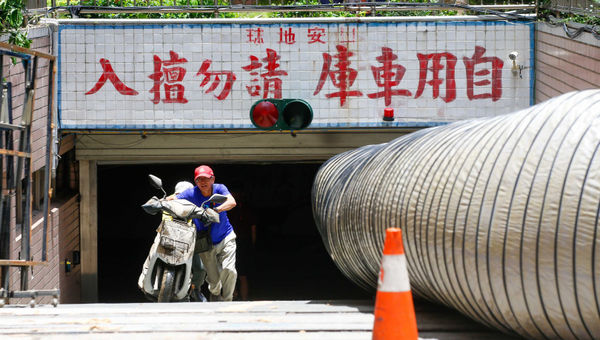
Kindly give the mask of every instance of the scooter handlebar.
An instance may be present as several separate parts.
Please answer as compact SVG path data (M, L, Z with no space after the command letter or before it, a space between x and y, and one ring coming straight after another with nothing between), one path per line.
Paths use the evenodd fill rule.
M155 215L158 213L162 211L162 206L161 202L157 197L153 196L153 197L149 199L146 203L141 206L147 214Z
M194 211L190 216L190 218L198 218L204 224L219 223L220 219L219 214L214 210L210 208L205 208L197 207Z
M142 207L146 213L153 215L163 211L170 215L183 220L187 220L191 218L195 218L200 219L202 223L206 224L215 223L219 223L220 220L219 215L216 211L210 208L205 208L199 207L186 200L171 200L167 201L156 197L153 197L146 202Z

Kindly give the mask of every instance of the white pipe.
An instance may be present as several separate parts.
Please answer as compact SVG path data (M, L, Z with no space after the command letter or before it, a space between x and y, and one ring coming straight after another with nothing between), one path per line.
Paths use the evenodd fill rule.
M461 122L419 131L384 144L364 147L335 156L323 165L316 176L313 189L313 213L324 242L332 258L341 271L358 285L371 291L375 291L386 227L402 227L411 285L416 294L454 308L486 325L530 339L600 339L600 236L598 225L600 207L600 89L569 93L513 114Z

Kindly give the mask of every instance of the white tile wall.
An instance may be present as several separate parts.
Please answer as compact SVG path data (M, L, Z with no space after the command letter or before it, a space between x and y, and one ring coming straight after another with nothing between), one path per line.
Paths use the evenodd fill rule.
M384 98L370 99L367 94L382 91L375 83L371 68L383 65L375 59L381 55L382 47L389 47L397 57L392 63L406 68L406 72L398 85L391 88L411 90L412 97L392 96L390 107L395 109L397 121L406 122L417 121L444 122L507 113L529 106L531 82L529 69L522 71L523 78L513 77L508 52L519 51L519 65L532 65L530 33L531 26L520 23L459 22L437 23L413 22L339 24L335 23L266 25L229 24L143 25L125 28L98 26L61 26L59 102L61 126L71 128L84 127L160 128L171 126L179 128L209 128L233 126L252 127L247 113L253 103L263 97L263 79L255 82L249 72L241 68L250 64L250 55L256 56L262 65L254 72L267 73L265 58L267 48L275 50L280 57L277 70L288 72L287 76L282 76L282 98L300 97L312 104L314 114L312 127L334 127L339 125L384 126L381 117L386 106ZM476 45L487 49L484 57L497 57L504 61L502 73L502 98L496 102L489 99L469 100L467 96L466 73L463 57L471 58ZM164 61L169 60L169 51L173 51L189 62L170 66L185 68L187 72L182 82L188 103L152 103L153 94L149 92L154 84L149 77L154 71L153 55ZM427 83L420 98L415 98L419 84L420 68L417 54L445 53L452 53L458 59L455 67L456 99L446 104L441 98L446 95L446 65L443 57L439 77L442 81L438 98L433 98L432 86ZM341 107L339 97L327 98L327 94L339 91L331 79L339 80L337 44L345 46L351 53L348 67L359 72L349 91L361 91L363 96L348 96ZM208 72L233 71L237 78L228 96L223 101L216 98L224 88L226 76L219 75L220 82L212 92L205 93L218 80L215 74L205 86L199 87L204 77L195 75L206 58L213 60ZM96 94L86 95L102 75L101 57L109 60L118 78L126 85L136 90L139 95L129 96L120 94L109 79ZM323 67L323 52L333 57L329 74L320 92L314 95ZM309 44L308 28L324 28L323 43ZM295 44L280 43L280 27L285 33L290 27L295 36ZM262 29L264 42L260 44L249 41L249 29L255 34L257 29ZM260 96L250 96L246 86L261 86ZM474 88L475 94L491 92L490 85ZM430 59L426 79L428 83L434 78ZM476 65L476 71L491 68L490 63ZM475 80L492 79L488 76L476 76ZM166 97L161 83L161 100Z

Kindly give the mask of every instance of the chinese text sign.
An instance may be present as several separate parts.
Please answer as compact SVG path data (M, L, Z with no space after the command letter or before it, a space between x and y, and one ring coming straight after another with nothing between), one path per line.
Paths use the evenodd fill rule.
M492 22L421 22L353 23L320 21L315 23L241 24L183 24L103 26L85 25L61 25L59 31L59 112L61 127L73 129L201 129L250 128L249 109L255 101L265 98L302 98L310 103L314 112L312 127L381 127L391 125L381 120L385 107L394 108L397 124L444 122L508 113L530 106L531 79L529 68L515 74L508 53L519 51L519 66L531 67L532 25L524 23Z

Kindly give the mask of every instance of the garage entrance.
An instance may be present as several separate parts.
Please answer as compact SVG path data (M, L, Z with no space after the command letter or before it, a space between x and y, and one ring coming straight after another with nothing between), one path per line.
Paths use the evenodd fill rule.
M313 220L310 199L312 183L320 164L211 164L216 176L216 183L225 183L241 205L246 205L257 225L255 249L244 258L248 259L249 300L348 299L369 299L371 295L356 286L342 275L327 254ZM149 185L147 175L151 173L161 178L166 191L171 194L176 183L182 180L192 181L194 168L199 164L184 164L102 165L98 165L98 274L99 302L146 302L136 285L141 268L155 235L155 230L160 222L160 217L146 214L140 207L149 197L161 194ZM235 233L245 233L244 226L234 225Z

